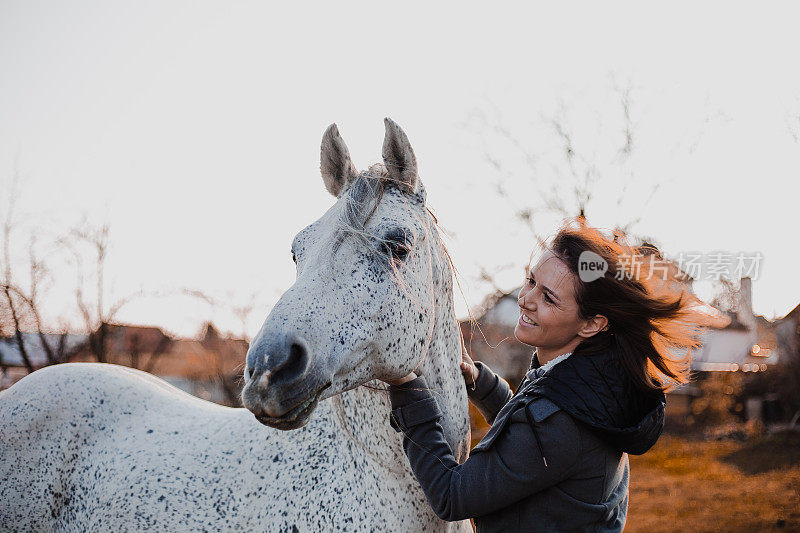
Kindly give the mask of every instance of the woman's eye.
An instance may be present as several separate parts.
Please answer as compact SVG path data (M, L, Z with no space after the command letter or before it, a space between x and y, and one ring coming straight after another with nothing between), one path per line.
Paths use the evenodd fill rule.
M555 303L549 295L546 292L542 294L544 294L544 298L547 303L553 304ZM536 283L535 279L531 276L527 278L528 283L533 287L535 287Z

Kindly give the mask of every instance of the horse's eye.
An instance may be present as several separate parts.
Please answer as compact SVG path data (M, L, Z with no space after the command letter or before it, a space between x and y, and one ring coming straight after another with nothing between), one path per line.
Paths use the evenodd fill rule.
M399 262L404 261L413 245L412 234L407 230L403 228L393 228L384 234L382 238L382 242L384 249L391 260Z
M384 245L392 259L403 261L407 256L409 252L409 247L405 242L393 241L387 241Z
M293 250L291 253L292 255L292 259L294 263L297 263L297 259L295 254Z

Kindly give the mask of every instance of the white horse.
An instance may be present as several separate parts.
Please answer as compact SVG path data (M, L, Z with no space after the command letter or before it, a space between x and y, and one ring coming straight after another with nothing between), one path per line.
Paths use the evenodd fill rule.
M425 200L412 149L403 131L387 118L383 154L384 163L358 175L335 125L328 128L322 140L321 169L326 188L339 199L321 218L297 234L292 251L297 263L297 280L274 307L248 352L243 401L250 411L219 406L188 395L146 373L108 364L77 363L52 366L33 373L0 395L0 531L107 531L150 530L171 531L472 531L468 522L446 523L435 517L411 472L398 434L387 423L390 408L381 378L397 378L415 369L426 376L444 414L442 426L459 462L467 458L469 430L465 389L459 370L460 340L453 309L451 267Z

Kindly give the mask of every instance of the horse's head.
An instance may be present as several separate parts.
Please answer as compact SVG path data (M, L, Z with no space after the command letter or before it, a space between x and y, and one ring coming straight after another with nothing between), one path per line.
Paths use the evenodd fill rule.
M383 165L376 165L359 174L351 161L348 150L335 125L331 125L324 134L321 149L321 172L326 189L339 200L319 219L298 233L290 250L297 266L297 280L277 302L248 350L242 403L264 424L281 429L294 429L305 425L319 401L378 378L398 378L415 369L426 353L433 331L436 276L442 276L440 246L433 219L425 205L425 192L418 178L416 160L408 138L395 122L385 119L386 132L383 147Z

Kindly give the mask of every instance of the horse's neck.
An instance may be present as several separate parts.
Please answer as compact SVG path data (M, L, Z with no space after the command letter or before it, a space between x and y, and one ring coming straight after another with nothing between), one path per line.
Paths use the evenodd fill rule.
M452 298L452 285L449 268L447 270L447 278L443 283L444 287L440 290L436 307L436 320L432 341L427 355L420 364L420 370L443 412L441 423L445 437L457 458L460 453L465 453L469 430L466 391L460 369L461 348L459 327L454 313Z
M434 326L428 352L419 365L420 374L424 376L443 413L441 423L445 437L457 459L464 460L468 449L469 427L466 392L459 366L461 351L459 330L453 307L452 276L448 263L439 255L437 266L435 294L436 293ZM390 408L387 396L380 382L374 381L345 394L339 399L333 398L336 415L346 434L375 459L375 455L389 464L407 464L401 448L399 434L388 425Z

